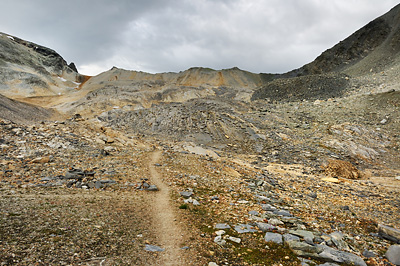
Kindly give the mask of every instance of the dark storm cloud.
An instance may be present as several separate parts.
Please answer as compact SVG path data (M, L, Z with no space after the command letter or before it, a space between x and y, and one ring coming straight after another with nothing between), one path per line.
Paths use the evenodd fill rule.
M398 2L393 0L382 1L374 0L337 0L333 1L317 0L207 0L111 1L99 0L50 1L46 0L32 1L14 0L2 4L2 16L0 16L0 30L54 49L68 61L75 61L82 72L92 74L108 69L113 66L151 72L179 71L194 66L202 66L218 69L236 66L254 72L285 72L309 62L321 53L346 37L370 21L386 12Z

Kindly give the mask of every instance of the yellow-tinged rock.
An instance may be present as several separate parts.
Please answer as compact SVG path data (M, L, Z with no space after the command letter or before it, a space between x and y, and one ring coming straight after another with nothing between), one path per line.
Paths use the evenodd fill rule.
M31 163L48 163L50 161L50 157L48 156L44 156L46 157L39 157L32 160Z
M335 183L340 183L341 181L339 179L330 177L326 177L321 179L323 181Z

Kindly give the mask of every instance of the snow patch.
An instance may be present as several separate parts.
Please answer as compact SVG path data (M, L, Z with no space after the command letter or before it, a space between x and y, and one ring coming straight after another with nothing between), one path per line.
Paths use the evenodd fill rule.
M67 80L62 77L58 77L61 81L66 82Z
M11 36L7 36L9 39L13 40L15 39Z

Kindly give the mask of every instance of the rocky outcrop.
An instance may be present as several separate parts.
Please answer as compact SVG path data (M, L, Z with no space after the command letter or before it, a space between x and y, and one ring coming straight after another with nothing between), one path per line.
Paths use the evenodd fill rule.
M24 97L57 95L75 87L81 78L81 76L71 64L71 68L67 63L58 53L51 49L4 33L0 33L0 93L9 97Z

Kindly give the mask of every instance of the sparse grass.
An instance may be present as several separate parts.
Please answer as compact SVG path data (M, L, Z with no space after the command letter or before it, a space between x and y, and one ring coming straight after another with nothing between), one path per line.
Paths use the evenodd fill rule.
M179 209L188 209L189 208L188 204L184 203L186 204L181 204L179 207Z

